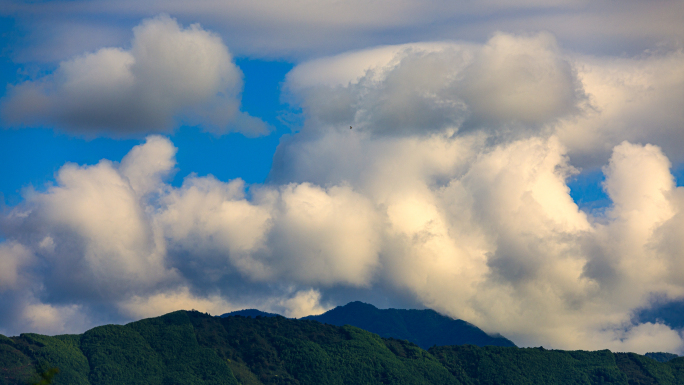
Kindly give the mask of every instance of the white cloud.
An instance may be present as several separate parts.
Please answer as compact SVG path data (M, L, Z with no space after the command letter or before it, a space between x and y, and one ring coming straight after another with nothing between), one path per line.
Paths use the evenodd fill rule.
M156 136L148 137L144 146L136 146L123 158L119 167L120 174L127 179L131 187L138 197L143 197L159 188L162 184L162 179L167 176L173 169L175 165L175 160L176 148L169 145L168 139Z
M354 129L385 136L448 134L481 131L494 135L489 141L508 141L531 135L557 135L576 167L598 168L608 160L613 147L625 140L635 143L650 143L659 146L676 164L682 161L681 149L684 139L680 127L684 117L681 107L684 102L684 57L680 51L651 52L634 58L586 56L562 50L550 34L514 35L497 33L484 45L456 42L415 43L366 49L301 63L288 74L286 83L289 101L300 104L307 119L302 130L326 133L331 130L343 131L351 125Z
M282 278L293 279L298 282L331 285L341 283L366 286L377 263L379 242L377 233L378 219L370 202L347 186L337 186L326 190L309 184L288 185L278 189L265 189L255 192L255 202L247 201L243 195L244 186L239 179L226 184L211 178L188 178L180 190L171 192L165 200L166 208L159 216L166 229L166 234L172 237L171 246L189 253L225 263L229 261L240 271L254 280L264 281Z
M322 85L330 87L341 86L346 86L350 83L357 83L370 71L376 73L386 67L396 65L396 58L407 50L415 50L421 52L440 52L451 47L454 43L444 42L434 43L417 43L383 46L343 53L333 56L315 59L301 63L290 71L287 75L287 81L290 87L299 89Z
M84 330L89 323L87 319L84 319L84 315L80 306L76 305L56 306L48 304L38 303L34 303L24 307L21 317L24 324L22 326L28 330L39 330L41 333L51 335L64 334L76 330Z
M165 209L159 213L159 221L166 235L171 238L170 247L191 253L194 258L201 258L209 269L223 270L230 260L238 269L249 273L252 277L263 277L268 276L270 269L251 257L251 253L265 249L265 236L271 225L272 214L269 210L250 203L244 197L244 183L240 180L223 183L211 177L202 178L188 177L181 188L170 192L163 200ZM209 281L214 273L207 271L202 272Z
M462 137L408 138L390 141L365 139L370 149L367 171L374 177L353 174L346 183L323 188L306 182L255 188L247 199L242 181L221 182L213 178L189 177L181 188L173 188L158 178L173 167L174 150L169 141L155 136L132 150L119 167L106 161L90 167L65 166L58 175L57 185L30 198L22 214L13 217L8 226L24 227L17 236L36 233L31 239L41 259L53 267L37 278L41 285L25 287L29 294L50 290L45 302L31 303L20 314L26 320L38 319L36 314L52 314L55 322L39 330L61 329L63 311L90 314L90 298L112 302L123 318L147 317L182 307L217 313L237 309L237 304L259 303L265 309L296 317L325 310L321 304L327 291L347 287L373 288L381 284L411 295L427 306L509 336L522 345L545 345L560 348L681 349L675 333L664 325L630 325L631 311L646 305L653 292L676 298L684 295L679 277L669 266L681 267L677 258L661 251L675 248L679 239L674 222L682 217L681 192L673 186L668 161L657 147L624 143L616 147L606 170L606 187L615 204L603 223L578 210L564 181L573 170L557 137L524 139L448 158L441 155L478 143ZM130 175L151 175L152 187L134 188L136 178L125 178L123 169ZM404 160L410 168L396 162L411 148ZM32 218L43 224L31 229ZM284 293L278 282L290 286ZM407 172L390 172L394 166ZM143 199L152 190L157 195Z
M378 267L379 233L380 221L373 205L370 201L347 186L336 186L325 189L305 183L297 185L288 185L281 188L274 209L276 217L269 236L269 255L264 263L276 268L276 276L286 276L298 282L323 285L346 284L356 286L365 286L369 284L374 269Z
M606 162L612 148L625 140L635 143L649 143L659 145L673 161L678 163L684 160L680 149L684 143L680 122L684 121L684 111L678 107L684 104L684 56L681 50L666 53L648 53L640 57L628 58L576 56L573 60L578 71L578 76L589 99L591 108L587 108L583 114L571 117L563 121L557 128L558 135L568 148L575 162L580 165L596 166Z
M307 127L328 130L330 126L340 130L348 125L380 135L411 135L486 129L504 135L511 131L538 131L546 124L578 111L584 96L572 65L564 58L552 35L514 36L498 33L485 45L480 47L462 43L426 43L377 48L317 60L299 65L288 74L287 85L294 101L301 104L309 120Z
M493 36L478 53L463 75L463 96L472 113L471 119L487 124L501 125L511 121L530 125L538 125L568 114L575 111L582 94L581 87L569 62L562 57L554 37L546 32L528 37L517 37L500 33Z
M181 286L175 289L146 296L134 296L118 303L117 306L123 314L132 319L138 319L158 316L178 310L195 310L215 315L221 315L229 312L256 307L263 311L281 314L287 317L301 317L314 314L320 314L330 309L320 304L321 293L314 289L302 290L292 293L286 291L270 298L261 298L258 303L230 303L219 295L194 295L187 286Z
M176 125L178 119L194 124L201 123L205 130L220 134L228 132L240 132L252 136L267 133L268 129L264 123L240 111L240 96L242 89L242 73L233 62L231 55L219 36L206 31L196 24L184 29L172 18L163 15L144 21L134 29L130 49L114 48L102 48L61 62L53 74L11 87L3 106L3 115L11 123L28 125L45 124L92 136L103 131L108 135L117 136L149 132L170 132Z
M31 264L35 258L32 252L22 245L18 243L9 241L0 243L0 292L10 289L16 289L22 284L26 282L22 282L21 269L25 266Z
M140 319L144 318L155 317L179 310L196 310L202 312L206 312L215 315L220 315L231 311L238 310L218 295L205 296L196 296L191 293L188 287L182 286L176 289L154 294L147 296L141 296L135 295L121 302L117 305L126 316L132 319Z
M329 308L321 306L320 302L321 298L321 293L313 289L303 290L296 293L293 297L281 301L279 304L285 308L285 316L290 317L304 317L310 315L316 315L321 314L330 309Z
M424 305L510 337L520 344L572 349L682 350L680 334L661 324L630 324L633 310L646 306L654 293L674 299L683 296L680 253L669 253L680 245L684 190L673 185L668 160L657 146L625 143L616 146L606 169L606 188L614 204L605 218L596 218L577 209L565 181L575 171L559 138L530 137L488 147L478 134L454 137L439 135L387 139L349 133L346 141L335 131L314 140L304 136L285 145L310 150L293 152L293 165L299 164L294 154L321 164L335 164L346 149L361 145L365 167L319 174L317 184L302 182L252 187L246 195L243 181L221 182L212 177L191 176L177 189L161 178L173 168L175 150L169 140L155 136L131 150L119 166L106 160L92 166L65 165L58 174L57 185L33 195L2 219L9 240L47 267L32 272L35 285L17 286L4 301L18 310L2 318L3 331L34 325L39 331L68 329L66 319L82 316L94 323L103 318L99 306L108 302L120 320L156 315L182 307L217 313L252 307L298 317L330 308L329 295L339 290L375 291L379 288L396 296L411 296ZM35 323L41 313L54 322ZM337 152L330 151L331 141L340 140Z
M59 185L50 189L47 194L36 197L34 202L41 206L44 221L55 227L55 231L73 233L76 241L83 250L83 260L78 262L84 264L87 272L84 276L97 281L99 285L141 284L145 285L160 278L164 271L162 261L163 245L158 245L152 226L147 220L145 211L131 187L109 162L102 162L97 165L85 168L69 165L62 168L57 177Z
M175 165L175 149L167 139L151 136L118 164L104 160L93 166L66 165L59 171L56 185L32 195L2 218L8 245L20 245L50 268L34 272L39 283L2 300L22 309L41 300L40 306L73 307L97 320L101 303L110 304L122 318L156 314L180 306L207 309L255 307L297 316L326 309L336 293L386 293L391 299L405 298L510 337L518 344L568 349L684 350L681 334L663 324L631 324L634 310L647 306L654 295L675 300L684 297L682 231L684 220L684 188L676 186L670 169L672 157L664 140L682 136L669 122L680 122L676 91L665 79L679 80L680 54L655 55L641 59L596 59L564 53L548 34L517 36L497 34L485 45L453 43L415 44L352 53L302 64L288 76L289 91L304 104L306 121L303 131L283 140L277 151L269 184L248 187L240 180L220 181L212 177L189 176L179 188L164 182ZM579 171L575 160L587 145L592 158L584 163L604 166L605 188L612 203L603 217L581 211L571 197L567 179ZM631 111L640 118L653 114L654 144L640 144L630 139L649 136L619 117L619 111ZM0 322L16 329L19 321L5 317ZM644 90L643 103L632 102ZM353 119L354 130L349 130L345 119Z
M669 195L675 187L674 178L670 172L670 162L658 147L651 145L640 146L624 142L614 148L609 164L603 169L607 179L603 185L614 206L610 215L636 226L632 239L637 242L641 242L651 237L654 228L672 217L674 211Z
M668 352L681 351L681 347L684 343L681 333L671 329L664 324L656 323L645 323L634 326L630 326L624 330L615 330L612 335L608 333L590 336L599 339L594 344L597 350L601 348L606 348L616 352L636 352L640 354L656 351Z
M25 206L29 209L16 216L16 209L6 218L13 234L27 242L44 263L40 285L26 285L27 290L47 290L49 297L72 296L103 299L120 298L130 292L144 291L162 282L174 279L175 273L164 265L165 246L163 235L156 224L151 222L145 194L163 187L160 177L173 168L175 149L167 139L151 136L145 144L134 148L120 166L105 160L95 165L82 167L72 164L64 165L56 175L57 185L48 188L46 192L27 196ZM158 183L152 188L144 183L152 181ZM134 165L129 164L134 160L147 160Z
M441 135L395 138L380 138L356 132L334 130L319 136L301 134L281 147L273 180L311 181L323 185L347 182L375 203L385 222L381 230L380 266L372 283L374 288L390 285L395 293L412 293L422 304L513 338L518 344L570 349L633 349L640 352L662 348L681 352L682 341L677 332L662 324L652 327L629 324L633 310L647 305L653 292L680 299L683 293L679 278L681 236L681 189L674 187L669 161L657 146L624 143L615 147L606 169L606 188L614 203L607 217L596 218L579 210L570 196L567 179L578 171L570 164L566 148L557 136L512 140L490 147L478 133L452 137Z

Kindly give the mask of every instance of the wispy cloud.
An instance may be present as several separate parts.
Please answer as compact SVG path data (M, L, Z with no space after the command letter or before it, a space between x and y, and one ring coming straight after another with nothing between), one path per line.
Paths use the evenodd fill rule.
M273 0L247 1L231 1L205 0L192 2L151 0L139 1L54 1L38 3L26 3L18 0L4 2L0 9L3 14L17 16L32 45L26 49L15 47L16 55L27 60L63 60L70 56L99 46L112 44L115 38L124 44L129 29L141 19L163 13L171 14L186 23L198 22L222 35L227 43L237 54L263 57L305 59L384 44L397 44L409 42L461 39L484 42L497 30L513 33L524 31L550 31L566 46L574 50L592 53L635 54L657 46L673 48L682 47L684 28L680 22L684 14L681 2L674 0L643 1L631 0L618 3L607 0L594 1L576 0L542 1L457 1L453 2L408 0L367 2L359 0L341 2L325 0L300 0L284 2ZM87 29L91 31L88 39L74 38L73 32ZM97 33L96 28L109 33Z

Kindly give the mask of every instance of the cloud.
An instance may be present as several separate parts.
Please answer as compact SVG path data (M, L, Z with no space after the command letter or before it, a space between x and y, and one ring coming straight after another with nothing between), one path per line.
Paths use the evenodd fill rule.
M21 316L22 320L26 324L22 327L27 327L33 330L40 330L45 334L51 335L62 334L71 330L80 329L89 324L88 319L83 319L83 315L81 307L77 305L55 306L49 304L39 303L34 303L25 307Z
M289 93L304 105L304 128L280 142L268 184L247 186L241 179L227 181L191 175L177 188L165 179L174 171L176 150L168 139L151 135L118 163L106 160L91 166L63 165L54 184L42 192L29 192L24 203L6 210L0 223L5 240L0 247L17 280L32 277L31 285L8 284L0 304L15 311L0 315L2 330L20 331L38 310L60 314L54 324L70 319L71 309L92 324L104 319L122 321L191 305L217 313L252 306L297 317L329 308L346 295L426 306L505 335L521 345L570 349L665 350L684 353L682 333L664 324L634 321L633 314L658 298L681 300L684 296L681 253L684 210L684 188L676 186L670 167L676 157L657 134L651 143L630 140L646 133L620 119L616 111L634 111L636 117L654 114L652 129L677 138L682 134L662 122L677 121L677 92L662 79L678 79L679 53L629 59L609 58L598 60L564 52L548 34L515 36L498 33L485 44L431 43L384 47L302 63L287 78ZM567 181L585 164L602 166L610 205L602 214L582 212L571 197ZM585 147L578 143L590 143L592 158L584 163L575 161ZM638 88L647 91L642 104L632 102ZM614 74L603 80L593 72ZM354 118L352 131L343 119ZM406 118L392 122L394 113Z
M684 12L678 0L662 0L646 3L636 0L621 1L619 5L609 1L564 0L560 1L511 1L447 2L410 0L392 4L354 0L341 3L324 0L312 1L295 0L286 4L275 0L233 1L204 0L191 4L181 1L119 1L115 3L100 1L54 1L42 4L26 4L19 1L8 1L0 8L0 12L17 18L27 36L14 46L15 55L25 60L63 60L71 55L117 42L125 45L127 33L138 20L161 13L168 13L186 22L199 22L221 34L230 48L240 56L244 56L302 60L380 45L420 41L437 41L457 38L484 43L496 29L512 33L523 31L549 31L559 38L562 45L581 52L634 55L658 45L676 49L681 47L684 30L680 24Z
M498 125L511 121L531 125L537 125L574 112L583 95L581 86L570 63L562 57L554 36L544 33L529 37L517 37L500 33L493 36L477 54L474 60L465 70L463 77L463 97L472 114L473 124L491 124Z
M318 291L311 289L308 290L304 290L297 292L295 296L281 302L286 309L285 314L288 317L302 317L310 315L316 315L321 314L330 309L320 305L321 295Z
M2 217L6 239L0 249L29 261L22 269L33 283L6 290L5 305L18 310L2 318L3 330L11 332L30 324L34 331L66 331L69 319L83 316L76 329L107 318L121 320L156 315L181 307L221 313L251 306L298 317L330 308L329 296L346 288L370 292L379 288L392 295L413 297L418 303L509 336L522 345L542 345L566 349L681 350L684 345L679 332L661 324L632 324L632 312L647 305L654 294L677 299L683 295L679 257L668 252L679 245L683 191L672 183L668 160L657 146L623 143L615 147L606 168L606 189L614 204L604 219L580 211L569 195L566 179L575 172L558 137L531 137L491 146L473 136L409 137L390 139L368 137L339 143L340 153L362 141L368 167L347 171L345 181L294 182L251 187L247 195L242 180L223 182L211 177L187 177L182 187L172 187L163 179L174 166L175 149L168 139L153 136L131 150L120 164L104 161L86 168L68 164L59 171L56 186L34 194ZM324 164L339 157L321 140L323 151L314 155Z
M676 163L683 161L680 149L684 141L684 136L679 128L684 118L680 106L684 101L684 57L680 51L651 52L632 58L582 55L563 50L552 35L545 33L518 35L496 33L483 45L459 42L429 42L377 47L316 59L297 65L286 77L287 101L302 107L306 119L302 131L324 133L331 130L344 130L350 125L359 130L382 136L449 135L479 131L490 135L489 141L508 141L532 135L558 136L576 167L599 168L609 159L613 147L625 140L635 143L657 144Z
M225 184L212 178L189 178L179 191L172 192L164 201L167 209L159 215L167 234L173 234L172 248L178 252L201 255L224 263L231 261L239 271L255 280L266 281L282 278L290 278L298 282L331 285L341 283L365 286L377 264L378 242L376 228L380 223L369 201L346 186L336 186L326 190L309 184L288 185L275 189L265 188L255 193L256 199L252 202L245 200L243 183L238 180Z
M373 281L373 288L390 286L395 293L410 293L423 305L469 321L489 330L501 332L523 345L541 345L563 348L635 350L664 349L681 352L682 342L679 332L662 325L631 325L632 310L649 305L652 293L664 294L670 298L681 298L680 280L672 281L681 268L679 251L681 228L681 188L674 187L669 161L657 146L625 143L615 146L605 170L607 191L614 204L605 218L581 212L570 196L567 179L578 171L571 165L567 150L557 136L523 138L489 146L478 132L456 137L440 135L386 138L361 133L331 131L323 135L300 136L279 149L281 166L275 170L272 181L310 181L323 185L347 182L373 201L385 220L379 267Z
M205 312L215 315L219 315L234 311L255 307L263 311L281 314L287 317L301 317L314 314L320 314L330 309L320 304L321 296L319 292L313 289L303 290L292 293L285 292L278 296L261 300L260 303L249 302L241 303L228 303L221 295L198 296L192 294L187 286L182 286L176 289L147 296L135 296L117 304L121 312L132 319L139 319L158 316L181 309Z
M578 71L578 76L592 106L582 113L563 120L556 130L559 136L568 148L575 163L582 166L595 166L605 163L612 148L625 140L635 143L649 143L659 145L673 162L678 163L684 160L679 149L684 143L684 137L680 128L684 117L684 112L679 108L684 102L684 53L680 50L664 53L647 53L642 56L628 58L576 56L573 60Z
M149 222L149 215L146 211L145 198L152 191L140 180L159 181L155 188L161 187L161 175L168 172L175 163L173 157L175 150L168 140L151 136L145 145L134 148L123 160L121 166L105 160L95 165L82 167L68 163L60 169L56 177L57 185L51 187L44 193L27 196L27 210L20 213L14 211L2 221L21 244L33 244L32 249L50 268L42 273L45 280L40 282L48 295L59 301L62 296L83 296L92 299L108 299L125 297L127 291L144 290L173 277L175 273L164 266L165 244L154 224ZM154 161L139 164L136 170L130 168L130 161L148 159L155 155Z
M240 111L240 94L242 90L242 71L232 62L232 57L220 37L203 29L197 23L183 29L175 19L162 15L144 21L134 29L130 49L104 48L63 61L52 74L11 87L2 107L3 116L11 124L35 125L44 124L91 136L103 131L112 137L150 132L170 132L179 119L192 124L202 123L204 129L216 133L241 132L249 137L268 133L268 128L263 122Z
M177 149L169 145L168 140L164 138L155 136L148 137L144 146L135 146L122 160L119 168L120 174L127 179L130 186L138 196L143 197L159 189L162 184L163 179L168 176L175 166L175 155Z
M153 294L148 296L133 296L129 299L120 302L118 306L124 314L132 319L139 319L159 316L165 314L178 310L194 310L219 315L230 311L237 310L233 306L217 295L206 297L199 297L191 294L188 287L182 286L175 290Z
M31 263L34 257L30 251L20 244L12 242L4 242L0 244L0 291L4 291L10 289L15 289L22 283L21 270L22 267Z
M294 277L296 281L329 285L340 283L363 286L368 285L371 275L378 264L379 239L377 230L380 225L380 221L371 202L347 186L336 186L326 189L304 183L304 184L286 186L280 190L276 206L277 218L270 234L272 260L271 264L278 265L283 275Z
M600 335L594 336L600 339L597 345L602 344L602 346L615 352L639 352L660 351L665 352L680 351L682 340L681 332L673 330L661 323L644 323L636 326L630 327L625 330L618 330L614 332L614 335L607 339L605 335Z
M381 135L400 135L427 134L485 129L504 134L510 131L538 131L546 124L568 115L579 112L584 96L581 85L571 64L561 53L553 36L546 34L527 36L515 36L498 33L483 46L460 43L427 43L378 48L316 60L299 65L288 74L286 84L294 102L300 104L309 120L308 128L327 129L331 126L340 129L349 125Z

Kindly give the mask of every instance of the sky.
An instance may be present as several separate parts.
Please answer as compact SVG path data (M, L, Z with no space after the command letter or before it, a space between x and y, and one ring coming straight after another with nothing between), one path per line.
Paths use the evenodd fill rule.
M82 0L26 2L9 0L0 4L0 135L0 309L0 335L34 332L49 334L78 333L105 323L123 323L180 309L195 309L216 315L249 307L299 318L359 299L382 308L430 308L508 337L518 345L570 349L684 353L684 24L683 1L488 0L484 1L241 1Z

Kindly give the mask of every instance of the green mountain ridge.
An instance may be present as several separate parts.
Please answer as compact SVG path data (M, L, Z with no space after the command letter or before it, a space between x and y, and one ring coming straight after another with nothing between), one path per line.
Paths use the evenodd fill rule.
M423 310L387 309L379 309L372 305L358 301L339 306L318 316L309 316L302 318L338 326L352 325L386 338L393 338L410 341L424 349L428 349L433 346L458 345L470 344L480 346L516 346L513 342L500 335L489 335L474 325L459 319L453 319L430 309Z
M53 377L53 384L109 385L114 384L155 384L166 385L235 384L256 385L279 384L452 384L458 385L531 384L684 384L684 356L664 363L633 353L612 353L607 350L591 352L493 346L480 347L472 345L431 347L427 351L408 341L382 337L353 326L336 326L309 320L295 320L282 317L215 317L195 311L178 311L159 317L146 319L124 325L107 325L94 328L80 335L46 336L31 333L9 338L0 335L0 384L32 384L41 380L40 374L56 366L61 371Z

